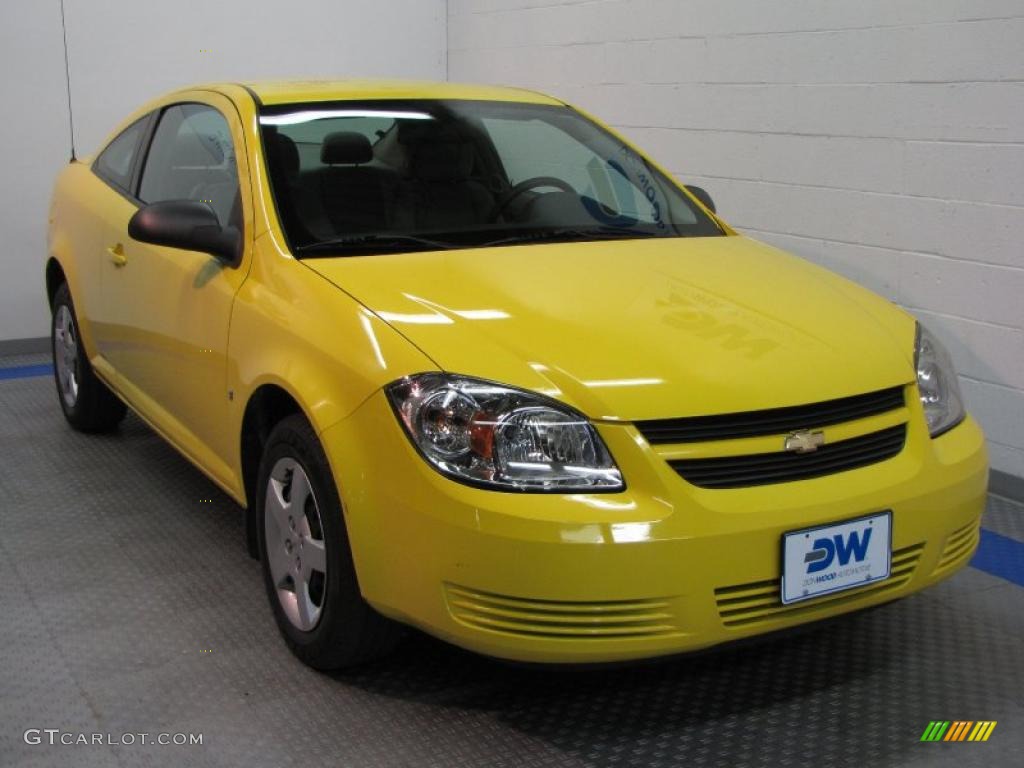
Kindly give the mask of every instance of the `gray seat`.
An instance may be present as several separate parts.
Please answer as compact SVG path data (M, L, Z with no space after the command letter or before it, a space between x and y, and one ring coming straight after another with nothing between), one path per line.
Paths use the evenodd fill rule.
M272 170L272 177L276 183L285 185L287 189L276 195L278 209L289 231L295 233L296 240L299 245L331 237L334 229L324 213L320 198L317 179L301 172L299 151L295 141L285 134L279 133L275 130L266 132L267 142L268 162Z
M190 130L185 130L175 136L173 143L162 152L157 147L147 162L147 168L157 171L145 174L140 195L145 202L172 200L194 200L208 203L216 213L222 226L232 222L232 214L239 206L239 189L233 156L227 155L224 147L215 137Z
M485 223L494 203L494 198L484 185L472 178L475 164L475 147L468 141L456 136L439 136L430 138L424 137L410 145L410 171L408 202L412 209L412 217L416 231L424 232L440 232L475 228Z
M386 231L390 228L394 186L393 172L369 166L374 157L369 139L359 132L335 132L326 136L321 147L321 161L326 167L319 172L320 200L326 217L330 222L336 236Z

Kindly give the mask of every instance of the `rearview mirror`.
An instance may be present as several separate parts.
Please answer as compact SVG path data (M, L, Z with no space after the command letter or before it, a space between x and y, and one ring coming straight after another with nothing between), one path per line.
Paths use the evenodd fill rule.
M707 208L713 213L716 213L716 208L713 199L707 191L700 187L692 185L685 185L685 188Z
M241 237L237 227L221 227L215 212L209 204L190 200L173 200L144 205L131 218L128 225L128 236L141 242L208 253L229 264L236 264L241 254Z

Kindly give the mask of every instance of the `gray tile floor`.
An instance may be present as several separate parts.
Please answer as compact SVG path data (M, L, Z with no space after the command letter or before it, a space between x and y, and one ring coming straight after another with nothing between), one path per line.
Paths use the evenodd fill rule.
M296 662L277 637L255 562L245 552L240 510L134 417L117 434L98 438L74 434L63 424L49 378L0 380L0 521L0 766L59 766L625 766L1020 766L1024 759L1024 588L971 568L923 595L767 644L649 666L593 671L524 669L491 662L415 633L389 661L346 675L319 675ZM199 746L116 745L66 745L26 744L26 729L57 729L66 734L202 733ZM992 739L984 744L921 744L919 738L929 720L998 720ZM985 525L1024 541L1024 508L993 497Z

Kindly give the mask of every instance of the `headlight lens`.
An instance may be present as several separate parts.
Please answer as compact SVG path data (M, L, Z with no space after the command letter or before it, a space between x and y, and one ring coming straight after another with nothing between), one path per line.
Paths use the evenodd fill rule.
M935 437L947 431L961 422L966 415L955 370L947 350L923 325L918 324L915 354L915 365L919 391L931 437Z
M466 377L427 373L401 379L387 386L385 390L410 439L428 461L441 472L462 482L505 490L570 492L620 490L624 487L621 474L596 430L584 416L554 401L532 393Z

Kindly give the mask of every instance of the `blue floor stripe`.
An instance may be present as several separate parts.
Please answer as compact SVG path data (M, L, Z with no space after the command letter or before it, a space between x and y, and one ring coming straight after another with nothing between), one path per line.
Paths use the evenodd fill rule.
M1011 582L1019 586L1024 586L1024 542L994 532L983 528L978 549L970 563L972 567Z
M35 377L48 376L53 374L53 369L52 364L46 364L30 365L5 368L0 368L0 380L28 378Z

